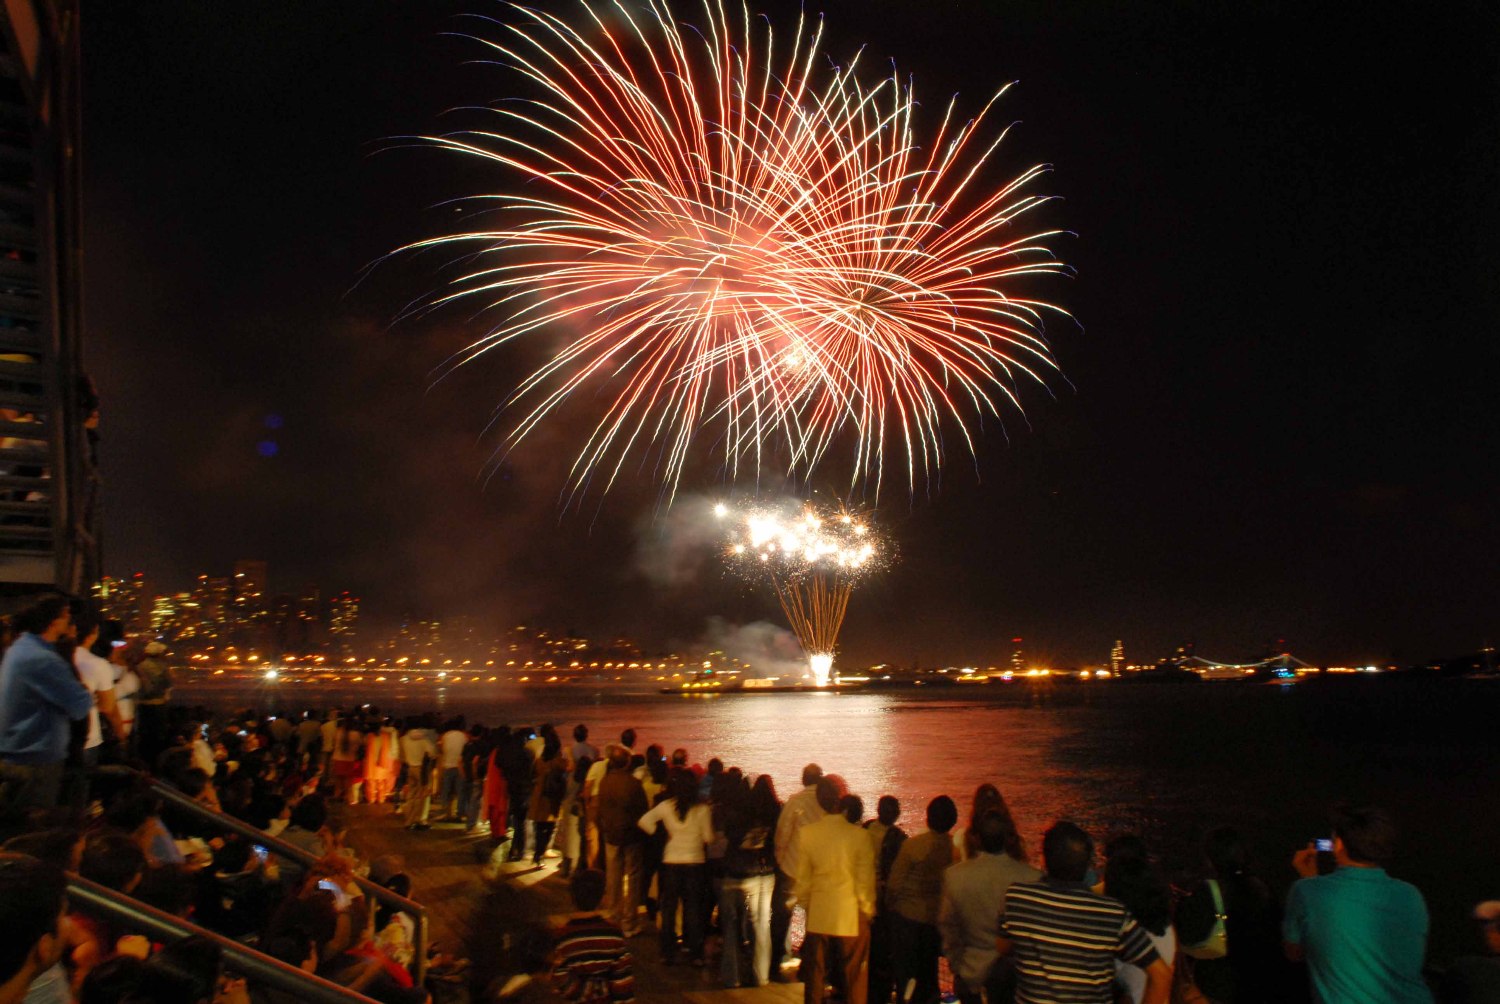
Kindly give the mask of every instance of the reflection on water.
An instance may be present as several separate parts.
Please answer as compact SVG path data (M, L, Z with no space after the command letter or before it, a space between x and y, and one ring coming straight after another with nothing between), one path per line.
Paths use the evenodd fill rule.
M372 700L396 715L437 709L489 724L587 723L601 745L634 726L640 748L652 742L685 747L696 763L715 755L752 773L771 772L782 798L798 789L801 767L811 760L843 776L871 813L880 794L898 796L909 833L922 828L926 802L941 792L954 796L966 821L973 791L982 781L997 783L1034 851L1046 826L1058 818L1075 818L1100 840L1127 829L1143 834L1175 878L1184 879L1198 867L1197 848L1209 827L1240 826L1256 848L1264 875L1279 889L1292 879L1288 864L1291 851L1327 831L1326 807L1342 796L1371 800L1392 808L1404 832L1403 855L1391 870L1422 888L1432 913L1434 954L1440 958L1468 947L1466 914L1479 899L1500 898L1487 838L1500 829L1500 733L1492 723L1500 685L1485 682L1433 684L1392 679L1301 685L1290 689L1220 685L1168 688L1115 685L1065 688L1045 697L1012 687L942 698L873 694L803 694L683 697L517 692L486 684L358 689L340 685L277 689L211 678L178 688L177 701L227 708L285 703L354 706Z

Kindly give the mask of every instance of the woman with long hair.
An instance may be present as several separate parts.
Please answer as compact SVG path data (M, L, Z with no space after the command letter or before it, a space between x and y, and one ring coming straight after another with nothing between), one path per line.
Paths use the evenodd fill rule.
M540 865L544 854L550 843L567 787L567 765L561 754L561 742L555 731L548 730L544 735L542 750L534 765L534 777L527 816L533 831L533 845L532 864Z
M975 790L967 825L955 835L956 860L964 860L975 857L981 852L978 822L989 812L998 812L1009 825L1005 853L1016 862L1027 863L1027 851L1005 800L995 785L990 783L982 783Z
M1176 965L1177 937L1171 922L1171 893L1169 885L1156 866L1131 842L1122 842L1119 850L1107 859L1104 878L1104 894L1123 903L1147 934L1160 958L1170 967ZM1115 964L1117 983L1123 984L1132 1004L1142 1004L1147 984L1145 972L1140 968L1117 960Z
M657 920L660 933L661 953L664 964L675 965L679 942L678 911L681 906L681 940L686 941L690 960L695 967L704 965L704 917L701 904L705 895L706 867L706 847L715 839L709 807L698 802L698 784L689 771L673 772L668 785L669 796L640 818L639 827L650 835L661 824L667 834L659 880L660 908Z

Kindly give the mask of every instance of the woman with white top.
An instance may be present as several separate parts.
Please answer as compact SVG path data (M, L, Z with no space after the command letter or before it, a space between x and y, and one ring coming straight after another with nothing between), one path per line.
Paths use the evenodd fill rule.
M1170 919L1171 894L1169 885L1156 866L1135 847L1136 840L1108 857L1104 879L1104 894L1123 903L1147 934L1159 957L1170 967L1175 967L1177 947L1176 933ZM1141 968L1116 960L1116 985L1125 990L1131 1004L1142 1004L1146 988L1146 975ZM1122 843L1130 838L1118 838L1110 844Z
M681 771L673 774L668 783L670 796L641 817L639 827L648 834L654 833L659 823L667 833L659 880L660 896L658 922L662 958L665 965L675 964L678 945L678 910L680 905L682 918L682 940L686 941L690 960L695 967L704 965L704 914L702 903L706 894L706 846L714 840L710 808L698 802L698 785L690 773Z

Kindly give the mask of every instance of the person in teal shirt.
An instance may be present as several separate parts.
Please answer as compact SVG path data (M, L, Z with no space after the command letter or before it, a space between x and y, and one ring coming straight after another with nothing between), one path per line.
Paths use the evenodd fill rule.
M1422 895L1412 884L1389 877L1384 868L1394 850L1396 830L1388 814L1380 808L1340 806L1334 810L1333 852L1338 866L1331 874L1317 875L1316 848L1311 845L1294 855L1293 866L1303 878L1291 888L1283 922L1283 942L1289 959L1307 962L1313 997L1320 1004L1432 1004L1433 998L1422 977L1429 918Z

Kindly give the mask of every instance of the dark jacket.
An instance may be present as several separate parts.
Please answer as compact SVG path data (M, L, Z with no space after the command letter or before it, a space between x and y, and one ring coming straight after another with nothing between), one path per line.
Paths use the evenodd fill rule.
M648 808L643 786L627 768L609 770L599 784L597 797L598 809L597 822L606 843L617 845L631 844L645 838L637 824Z

